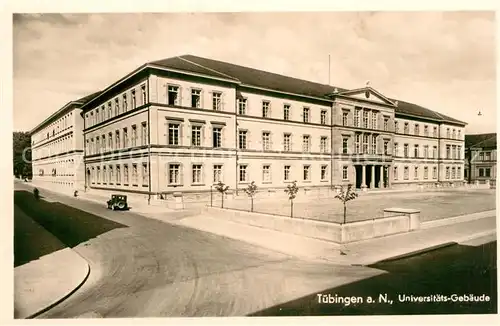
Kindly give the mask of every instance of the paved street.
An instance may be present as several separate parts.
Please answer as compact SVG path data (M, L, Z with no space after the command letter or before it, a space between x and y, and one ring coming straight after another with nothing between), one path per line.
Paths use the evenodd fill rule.
M126 226L112 229L77 245L73 248L91 264L91 274L86 283L68 299L38 318L90 317L151 317L174 316L242 316L325 289L377 275L384 271L363 267L338 266L305 261L238 241L191 229L145 218L130 212L112 212L101 205L55 194L42 190L41 194L49 201L61 203L97 215ZM16 183L16 190L32 190L28 185Z
M464 244L456 245L418 255L409 258L375 264L373 267L389 272L371 278L322 291L252 314L256 316L357 315L443 314L481 314L497 312L497 291L496 242L494 237L486 237L482 242L477 239ZM450 299L446 302L422 302L400 301L401 296L412 297L427 297L433 295L444 295ZM361 297L363 302L346 304L337 302L331 303L318 302L318 294L324 295L320 298L351 297ZM452 301L462 296L466 296L472 294L478 298L483 295L488 296L490 300L480 302ZM367 303L367 296L374 298L374 303ZM388 301L379 300L380 295ZM440 300L435 297L429 300Z

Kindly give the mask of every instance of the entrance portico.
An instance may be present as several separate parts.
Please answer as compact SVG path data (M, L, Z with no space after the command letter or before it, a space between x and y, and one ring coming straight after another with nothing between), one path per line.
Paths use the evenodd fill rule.
M356 177L356 188L362 189L362 190L379 188L382 189L386 188L390 188L389 165L383 164L372 163L363 164L355 165Z

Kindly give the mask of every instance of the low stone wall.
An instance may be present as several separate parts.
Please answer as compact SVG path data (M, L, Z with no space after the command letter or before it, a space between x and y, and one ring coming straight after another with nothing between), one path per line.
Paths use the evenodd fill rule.
M333 223L327 222L257 213L212 207L206 207L204 213L216 218L220 218L234 222L275 230L307 237L340 243L344 243L357 241L394 234L405 232L418 228L418 223L413 223L414 227L412 229L412 218L411 214L413 214L413 220L419 219L419 212L411 209L411 213L403 211L397 213L397 209L391 209L386 217L344 224Z

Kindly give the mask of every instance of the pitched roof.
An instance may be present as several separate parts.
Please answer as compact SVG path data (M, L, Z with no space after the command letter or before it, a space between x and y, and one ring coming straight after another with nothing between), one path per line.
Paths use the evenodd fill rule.
M340 92L348 91L347 89L290 77L256 69L192 55L184 55L151 62L149 64L172 69L176 69L196 73L201 73L210 76L229 79L245 85L273 90L281 92L313 97L329 100L328 95L333 93L336 88ZM434 111L412 103L395 99L390 100L399 102L395 112L404 115L411 115L441 121L446 121L466 125L466 123Z
M479 148L496 148L497 134L495 133L488 133L484 134L466 134L465 137L465 146L468 148L474 147Z

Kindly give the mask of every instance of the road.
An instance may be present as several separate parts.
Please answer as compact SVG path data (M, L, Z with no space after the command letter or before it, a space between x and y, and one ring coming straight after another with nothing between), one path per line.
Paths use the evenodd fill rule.
M102 205L41 190L45 200L58 202L128 226L114 229L77 245L74 249L89 262L91 269L90 277L80 289L62 303L37 318L101 317L231 316L243 316L319 291L385 273L380 270L358 266L337 266L326 263L303 260L227 238L146 218L131 212L116 212L108 210ZM15 190L33 190L28 184L15 183Z
M464 244L455 245L409 258L389 262L379 263L372 266L388 272L371 278L322 291L252 314L256 316L281 316L370 315L456 314L491 314L497 312L497 292L496 239L486 238L482 241L476 239ZM335 299L335 297L360 297L362 301L348 304ZM485 301L465 301L472 293L477 299ZM408 297L412 300L412 295L421 301L407 301ZM368 303L368 297L373 298L373 303Z

